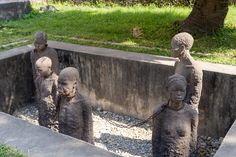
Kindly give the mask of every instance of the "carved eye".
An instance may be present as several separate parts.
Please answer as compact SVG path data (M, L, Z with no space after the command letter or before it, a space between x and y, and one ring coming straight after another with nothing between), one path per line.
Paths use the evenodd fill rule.
M165 130L165 134L168 135L172 134L171 133L169 130Z
M180 137L184 137L186 133L185 131L181 130L177 130L177 132Z
M67 83L63 81L58 80L58 84L60 84L64 86L68 84Z

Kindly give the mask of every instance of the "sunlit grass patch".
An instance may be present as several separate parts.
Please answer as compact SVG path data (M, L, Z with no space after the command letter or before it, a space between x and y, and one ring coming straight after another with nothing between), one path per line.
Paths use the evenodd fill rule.
M38 10L41 5L33 5L34 11L30 14L25 16L23 19L0 22L0 45L6 45L6 44L21 40L29 40L29 43L32 43L34 35L36 31L46 31L50 40L54 40L101 47L106 47L152 54L170 56L170 43L172 36L178 32L178 28L174 24L174 22L184 20L189 14L192 8L184 7L165 7L159 8L155 6L144 6L138 5L130 7L124 7L116 5L106 6L107 5L89 6L83 5L79 6L75 6L68 4L54 4L59 11L43 13ZM225 21L225 29L219 31L213 35L196 38L192 51L195 58L199 60L203 60L217 63L232 64L236 64L234 50L236 47L236 7L231 6ZM11 47L0 48L0 50L10 49ZM204 55L197 53L194 52L200 52ZM23 45L24 44L19 44L16 46Z
M23 155L17 150L16 149L6 145L1 145L0 143L0 157L27 157Z

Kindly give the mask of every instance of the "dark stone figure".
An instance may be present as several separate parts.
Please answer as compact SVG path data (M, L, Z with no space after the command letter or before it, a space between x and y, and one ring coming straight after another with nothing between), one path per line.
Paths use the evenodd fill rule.
M175 66L175 73L182 75L186 78L187 84L187 93L185 99L186 103L192 105L197 109L198 107L201 95L202 87L202 80L203 74L201 66L195 61L194 60L190 54L190 50L192 47L194 40L192 36L188 33L184 32L177 34L173 37L171 42L172 50L172 56L175 57L179 58L179 61L176 61Z
M57 84L58 76L51 70L52 62L50 58L46 57L41 57L36 61L35 66L39 74L36 78L35 80L37 95L38 104L39 116L39 124L48 128L54 128L55 126L54 120L56 115L57 92Z
M90 104L87 99L86 99L81 95L79 93L78 88L79 78L79 74L77 69L72 67L69 67L62 70L59 75L58 83L59 101L59 132L68 135L85 141L89 143L94 144L93 135L93 129L92 112L92 108Z
M35 35L35 39L34 44L35 48L31 53L31 59L32 69L34 81L38 75L38 74L35 68L35 62L41 57L45 56L51 59L52 63L52 71L58 75L59 71L59 64L57 52L53 49L49 47L48 48L47 41L47 37L46 33L42 32L37 32Z
M197 137L198 117L198 113L196 109L191 105L187 104L183 101L186 93L186 89L187 83L185 79L182 75L176 74L168 77L168 85L169 99L168 103L167 103L162 106L163 110L157 116L153 117L152 145L153 157L193 157L197 156L196 153Z

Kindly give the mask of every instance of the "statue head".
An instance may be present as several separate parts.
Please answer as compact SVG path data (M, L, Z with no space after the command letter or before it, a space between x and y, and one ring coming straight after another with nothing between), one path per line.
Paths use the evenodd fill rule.
M173 75L169 77L168 76L167 88L169 93L169 97L172 102L178 102L183 101L186 95L186 91L187 83L185 77L179 74L175 74Z
M37 52L40 52L44 50L47 46L47 34L43 32L36 32L35 36L34 45Z
M193 45L194 40L191 34L190 34L186 32L182 32L177 34L172 38L171 44L172 50L172 56L175 57L179 57L185 53L185 52L189 52Z
M35 64L35 67L38 73L43 77L48 77L52 72L51 68L52 66L52 62L50 58L46 57L42 57L38 59Z
M58 91L61 96L64 96L70 98L75 96L78 89L79 77L79 73L77 69L73 67L67 67L60 72L58 80Z

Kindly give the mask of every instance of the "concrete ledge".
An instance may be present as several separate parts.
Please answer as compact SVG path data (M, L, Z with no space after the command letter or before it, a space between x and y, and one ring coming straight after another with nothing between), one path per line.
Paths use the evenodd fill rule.
M220 147L214 156L215 157L235 157L236 155L236 121L235 121L226 135Z
M103 150L85 142L76 139L50 130L46 128L39 126L34 125L27 122L6 114L0 112L0 143L4 144L8 144L19 149L23 153L29 157L88 157L117 157L119 156L107 151Z
M174 66L174 64L177 59L171 57L159 56L155 55L138 53L134 52L127 52L119 50L104 48L95 47L89 46L85 46L67 43L58 42L54 41L49 41L48 44L52 47L56 49L74 52L83 53L93 55L110 57L134 61L135 61L158 64L162 64L170 66ZM220 64L216 64L205 62L200 62L204 71L209 71L227 74L234 75L236 75L236 66L226 65Z
M28 0L1 0L0 3L0 20L7 20L13 18L21 18L23 15L24 14L30 13L31 9L30 1Z
M126 60L144 62L144 63L163 64L173 66L176 59L171 57L160 56L154 55L149 55L140 53L132 52L127 52L119 50L104 48L95 47L89 46L85 46L67 43L58 42L54 41L47 41L51 48L52 47L59 50L65 51L76 52L84 54L93 55L97 56L106 57L117 58Z
M26 55L31 51L35 48L34 47L30 45L26 46L20 47L5 51L1 53L0 54L0 60L5 59L6 59L20 55Z

